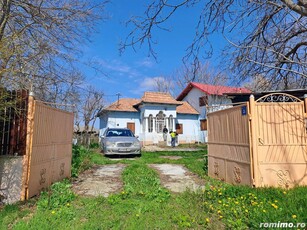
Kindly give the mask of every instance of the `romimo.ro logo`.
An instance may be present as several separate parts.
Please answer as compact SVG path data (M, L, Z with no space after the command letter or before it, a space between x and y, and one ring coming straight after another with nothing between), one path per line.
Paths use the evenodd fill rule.
M262 228L292 228L305 229L307 225L306 223L296 223L286 222L282 222L278 221L280 222L270 223L260 223L259 227Z

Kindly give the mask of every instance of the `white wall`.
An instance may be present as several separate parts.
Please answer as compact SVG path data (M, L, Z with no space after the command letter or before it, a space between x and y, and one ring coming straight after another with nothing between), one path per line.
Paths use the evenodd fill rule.
M186 101L200 113L200 118L205 118L206 111L206 107L204 106L200 107L199 104L199 97L201 97L205 95L203 92L198 89L194 87L185 97L183 100L184 101Z
M168 118L171 114L175 119L177 114L176 111L176 106L174 105L159 105L147 104L144 106L143 104L140 108L141 114L144 113L144 117L148 117L150 114L154 116L156 116L161 110Z
M131 123L135 123L135 135L140 135L141 130L140 119L140 114L137 112L110 112L100 116L100 135L102 134L107 127L114 128L126 128L128 122Z
M201 135L200 127L200 123L198 117L198 115L184 114L178 114L177 117L176 123L182 124L183 126L183 134L180 134L178 135L179 143L182 142L190 143L193 142L203 142L202 133Z
M207 117L206 114L207 114L206 107L207 106L199 106L199 98L205 95L205 93L198 89L194 87L185 97L183 100L189 102L200 114L200 119L203 119ZM227 98L223 96L215 95L209 95L208 98L208 106L217 106L209 109L211 110L209 111L215 111L223 109L230 107L228 106L222 106L220 105L226 104L230 104L232 103L231 99Z
M185 97L182 101L186 101L191 105L200 113L199 118L200 119L206 119L207 117L207 110L206 106L199 106L199 98L205 95L206 94L202 91L194 87ZM209 111L215 111L227 108L232 106L226 105L228 106L223 106L223 104L228 104L232 103L231 99L227 98L223 96L215 95L208 95L208 105L214 107L209 107ZM208 138L207 131L200 131L200 126L198 129L200 142L207 142Z

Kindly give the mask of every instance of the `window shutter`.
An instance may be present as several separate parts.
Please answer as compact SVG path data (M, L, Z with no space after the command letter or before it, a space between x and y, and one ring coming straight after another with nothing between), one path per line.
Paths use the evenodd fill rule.
M208 130L207 129L207 119L202 119L204 120L200 120L200 127L202 131Z
M177 134L183 134L183 124L176 124L176 130Z

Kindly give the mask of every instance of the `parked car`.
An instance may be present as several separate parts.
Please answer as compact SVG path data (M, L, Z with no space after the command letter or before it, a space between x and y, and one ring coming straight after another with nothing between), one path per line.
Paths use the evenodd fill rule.
M107 155L116 155L114 154L123 155L132 154L141 155L141 144L140 142L130 129L124 128L107 128L101 138L101 148L104 154Z

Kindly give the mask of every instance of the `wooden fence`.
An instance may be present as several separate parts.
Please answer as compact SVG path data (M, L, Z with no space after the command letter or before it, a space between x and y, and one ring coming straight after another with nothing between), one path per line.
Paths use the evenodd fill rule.
M234 184L242 184L260 187L266 186L283 187L292 187L296 185L307 185L307 149L306 118L307 98L303 101L290 95L284 94L270 94L255 101L252 95L250 101L228 109L215 112L208 114L208 149L209 175Z

